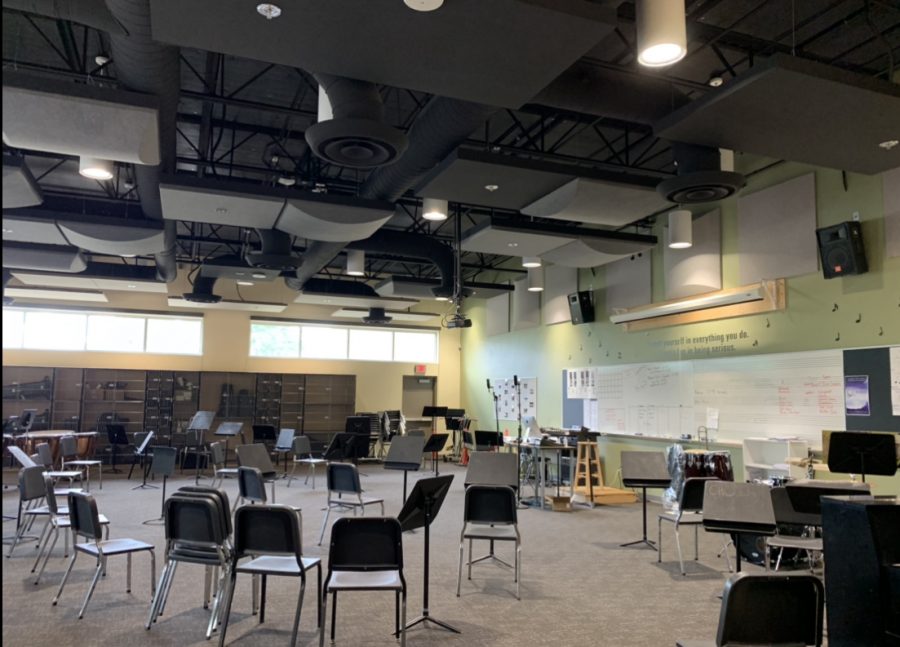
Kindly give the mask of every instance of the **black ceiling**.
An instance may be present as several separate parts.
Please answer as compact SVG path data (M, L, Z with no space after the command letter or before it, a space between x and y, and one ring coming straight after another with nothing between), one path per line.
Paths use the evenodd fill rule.
M722 96L731 82L775 54L785 54L888 84L900 66L900 2L885 0L687 0L689 52L684 61L662 71L649 71L636 65L633 2L564 0L447 0L439 11L424 15L409 11L401 0L308 1L285 3L283 18L266 22L248 2L149 0L154 37L180 46L180 83L177 113L177 174L243 182L255 189L275 186L279 179L294 183L289 190L355 195L366 180L367 172L330 165L309 154L303 131L316 121L317 85L312 73L325 72L356 76L379 84L388 123L407 132L436 93L497 106L492 118L471 132L465 147L508 168L549 164L565 178L619 172L655 181L674 174L670 143L663 135L690 136L712 146L739 146L747 142L696 136L696 123L667 123L667 129L654 131L654 117L688 101L687 112L712 102L709 77L723 77ZM118 86L116 61L102 62L111 56L110 34L74 21L22 12L43 3L3 0L3 68L85 83ZM45 197L42 208L125 217L139 212L133 168L119 164L113 182L88 181L78 175L76 158L38 151L3 148L5 153L23 156ZM178 260L195 264L217 251L239 252L249 237L242 228L185 222L179 225ZM416 186L410 185L388 227L452 238L453 224L434 225L421 219ZM466 228L509 206L468 194L447 195ZM379 260L376 254L369 262L369 275L435 276L434 268L418 261ZM467 280L503 262L504 257L468 253L462 260ZM762 114L758 98L726 114L729 119L743 118L755 129ZM615 86L592 86L604 78L616 78L633 93L617 102ZM772 102L794 111L796 98L769 93ZM818 141L827 153L849 145ZM301 253L307 241L296 240L295 249Z

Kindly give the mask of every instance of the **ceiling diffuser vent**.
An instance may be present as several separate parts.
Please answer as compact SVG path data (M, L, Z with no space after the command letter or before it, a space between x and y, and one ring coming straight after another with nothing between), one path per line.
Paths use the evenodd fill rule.
M677 204L694 204L712 202L726 198L738 192L746 183L744 176L739 173L720 170L720 154L718 149L675 142L673 146L678 176L662 181L657 187L657 192L666 199Z

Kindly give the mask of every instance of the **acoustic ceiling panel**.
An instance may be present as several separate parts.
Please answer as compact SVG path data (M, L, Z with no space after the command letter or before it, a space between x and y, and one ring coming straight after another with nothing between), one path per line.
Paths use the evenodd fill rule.
M517 256L542 256L551 250L574 241L574 238L554 233L545 233L503 226L490 221L486 221L480 225L466 232L461 242L461 247L464 251Z
M272 229L285 204L285 196L246 189L237 190L222 182L186 181L181 179L167 178L160 187L163 215L166 219L255 228Z
M434 299L434 294L432 290L440 285L440 281L435 279L424 279L407 277L391 276L379 282L375 287L375 291L382 297L405 297L417 299ZM512 291L512 287L506 284L474 282L465 282L464 287L468 297L489 298Z
M437 313L385 310L385 314L390 317L395 322L426 322L442 315ZM361 319L369 315L370 311L368 308L362 308L344 307L333 312L331 316L340 318Z
M798 58L775 56L745 72L718 89L676 111L656 124L654 133L665 139L730 149L861 173L874 174L900 166L900 145L887 149L879 146L882 142L900 139L900 86Z
M167 301L169 307L192 309L237 310L244 311L270 313L279 313L285 311L287 304L242 301L235 301L223 300L216 303L201 303L188 301L180 297L169 297Z
M606 266L605 271L606 288L605 293L606 313L611 314L614 310L634 307L651 303L652 299L651 280L651 253L646 253L624 258Z
M887 257L900 257L900 167L882 174L885 233L885 249Z
M43 200L43 195L30 170L22 158L4 155L3 160L2 199L2 205L4 209L39 205Z
M256 12L256 4L236 0L151 0L151 21L154 40L201 49L498 106L517 108L529 100L615 28L616 10L579 0L452 0L430 14L411 10L401 1L345 0L338 2L299 0L286 4L279 18L268 21ZM536 47L536 43L552 43L553 47Z
M400 310L408 308L418 303L417 299L391 298L357 295L310 292L302 292L294 299L294 303L317 305L328 305L344 307L370 308L377 307Z
M2 101L3 142L11 147L73 155L82 155L135 164L155 165L160 163L157 101L153 96L66 81L4 69Z
M54 219L23 216L16 214L3 213L2 219L3 241L9 241L31 243L39 243L55 245L68 245L69 243L60 231Z
M107 290L167 294L167 284L157 281L145 281L133 279L121 279L85 276L81 274L77 275L58 275L21 272L12 272L13 277L26 285L95 290Z
M96 220L98 221L58 221L57 226L71 245L96 253L123 256L132 256L159 253L165 249L164 229L161 223L127 224L120 224L113 219Z
M654 190L659 179L647 177L638 182L615 182L581 178L574 179L521 209L522 214L592 224L620 227L665 209L671 205Z
M84 271L87 266L86 257L77 249L72 247L53 245L21 245L14 243L8 244L4 243L2 250L2 267L7 268L54 272L77 273Z
M276 223L276 228L292 235L314 240L344 243L368 238L390 219L394 212L393 203L349 197L311 194L305 199L293 198L288 200Z
M647 242L594 238L580 238L541 255L541 259L560 265L573 268L587 268L600 266L640 252L648 250L654 246L656 242Z
M36 288L24 288L8 287L4 289L4 295L16 299L25 299L41 301L48 300L54 300L86 302L97 302L104 303L108 302L106 295L101 292L83 291L72 291L48 289Z

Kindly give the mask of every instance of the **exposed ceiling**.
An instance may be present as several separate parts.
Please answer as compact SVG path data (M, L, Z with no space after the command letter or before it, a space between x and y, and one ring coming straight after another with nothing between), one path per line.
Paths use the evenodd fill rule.
M51 245L86 258L74 267L108 266L82 284L28 283L112 290L166 262L163 278L172 279L167 253L192 280L202 263L226 255L240 259L261 246L259 230L275 228L290 235L288 252L300 258L298 276L344 278L345 243L362 250L375 229L402 231L452 244L458 228L467 240L460 253L461 281L489 283L518 277L511 256L550 254L590 267L629 252L609 232L646 236L654 217L672 205L651 189L676 174L672 143L682 142L869 174L900 165L900 148L878 148L883 139L900 139L900 5L892 0L687 0L688 55L672 67L652 72L635 64L635 3L612 0L446 0L438 12L414 13L400 0L303 1L284 3L282 17L268 21L249 3L236 1L114 0L53 1L3 0L4 112L4 240L46 254ZM341 75L374 84L376 102L362 111L410 138L409 150L394 164L374 170L329 163L311 153L304 134L317 120L321 75ZM374 287L387 281L437 285L449 268L400 248L393 254L381 241L366 252L366 276L350 280ZM117 159L111 181L89 180L78 174L79 154ZM134 69L156 69L139 52L177 60L177 82L138 79ZM450 200L450 219L438 224L421 218L421 197ZM328 303L329 294L306 289L299 279L283 297L284 302ZM373 295L342 295L356 307L385 307ZM124 32L117 16L122 7L145 22ZM357 120L360 106L336 103L333 114ZM230 271L215 275L222 282L240 278ZM522 249L509 247L511 234L521 238ZM499 215L506 229L491 227Z

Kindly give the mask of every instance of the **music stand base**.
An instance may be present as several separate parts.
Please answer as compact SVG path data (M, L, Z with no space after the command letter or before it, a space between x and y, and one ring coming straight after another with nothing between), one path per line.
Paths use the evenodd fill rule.
M142 525L164 525L165 521L162 517L161 518L146 520L142 522Z
M654 542L646 538L642 538L631 542L620 544L620 547L627 547L639 545L645 545L650 548L654 550L658 550Z
M404 627L404 631L407 631L417 625L421 624L432 623L443 629L459 634L462 632L451 625L430 616L428 609L423 609L422 615L410 622Z
M137 486L135 486L131 488L132 490L141 489L159 489L159 487L151 484L146 483L142 483Z

